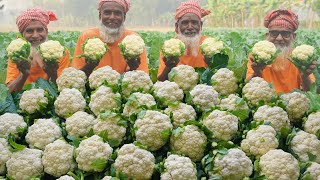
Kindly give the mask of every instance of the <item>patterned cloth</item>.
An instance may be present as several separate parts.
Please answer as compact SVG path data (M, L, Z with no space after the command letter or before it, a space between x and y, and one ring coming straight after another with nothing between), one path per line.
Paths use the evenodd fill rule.
M47 31L48 31L47 26L48 25L50 21L54 21L58 19L57 18L55 14L51 11L47 11L47 12L38 7L34 8L28 9L27 10L23 12L20 16L17 17L16 22L17 25L20 32L22 33L25 29L30 23L30 22L35 21L33 20L39 21L44 25Z
M188 13L192 13L198 16L200 19L205 16L211 13L210 12L210 11L202 9L199 4L197 0L190 0L186 2L182 2L178 8L176 10L175 20L177 21L183 16Z
M279 9L271 12L268 14L267 15L264 20L264 26L267 28L276 27L282 27L287 28L293 31L296 31L298 28L299 23L298 21L298 17L295 13L290 10L283 10Z
M108 2L115 2L119 4L123 7L124 7L126 14L129 10L130 6L130 0L99 0L98 10L100 11L102 7L103 3Z

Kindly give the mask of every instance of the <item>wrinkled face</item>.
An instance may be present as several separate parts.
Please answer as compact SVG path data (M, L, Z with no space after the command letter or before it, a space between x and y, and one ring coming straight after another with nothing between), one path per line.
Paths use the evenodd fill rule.
M296 35L296 33L292 32L293 31L287 28L281 27L271 27L273 28L269 28L269 32L267 34L266 32L267 40L269 41L273 43L274 43L277 48L281 48L290 47L293 43L295 39Z
M193 37L199 34L202 28L202 24L203 24L200 18L196 15L192 13L187 13L178 20L175 25L177 34L178 33L181 32L181 34L187 37Z
M119 4L115 2L105 2L102 6L99 15L99 17L102 23L108 28L112 29L116 29L120 27L123 23L125 20L125 12L124 7L123 7Z
M26 40L30 42L32 46L38 46L42 43L46 41L48 34L48 33L44 25L39 21L32 21L25 29L22 33L23 37L27 39Z

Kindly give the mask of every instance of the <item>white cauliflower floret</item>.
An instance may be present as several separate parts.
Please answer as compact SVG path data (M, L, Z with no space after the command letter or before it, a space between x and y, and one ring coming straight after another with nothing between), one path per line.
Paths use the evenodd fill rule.
M70 136L81 137L86 136L89 132L91 128L93 128L95 118L94 117L94 116L82 111L78 111L68 118L66 120L66 130Z
M0 116L0 136L6 137L10 134L15 135L13 136L18 137L19 129L25 129L27 126L26 122L24 121L23 117L18 114L10 113L6 113Z
M218 105L220 102L220 100L217 93L212 86L207 85L203 84L198 84L200 85L195 86L190 93L192 100L192 104L199 107L202 111L204 111L208 109L210 109L214 106Z
M210 130L213 132L213 137L219 140L223 140L227 141L231 140L238 130L238 118L235 116L225 111L215 110L214 110L203 120L203 124Z
M206 38L202 43L200 46L201 52L204 57L206 57L210 58L216 54L222 53L225 47L223 42L218 40L214 38Z
M86 74L82 71L72 67L67 68L63 69L62 74L57 78L56 82L58 87L58 91L60 92L64 89L68 88L70 89L74 88L80 91L80 92L84 92L85 90L85 85L87 78Z
M180 128L175 129L172 134L170 140L170 146L173 153L180 154L187 156L194 162L200 161L204 155L204 153L207 143L207 138L203 131L196 126L194 125L187 125L186 127Z
M143 105L144 106L148 108L151 108L155 106L156 106L156 102L154 98L151 94L145 94L137 92L132 94L131 94L127 100L123 110L123 115L127 117L131 116L132 114L136 114L140 113L143 109Z
M215 175L219 175L224 179L237 180L241 180L245 178L245 177L249 177L252 173L253 169L253 165L251 161L242 150L234 148L233 149L229 149L226 155L225 154L222 158L218 157L217 156L214 160L214 167L218 169L217 171L209 172L209 176Z
M0 175L4 175L4 174L6 170L6 166L5 168L6 163L10 158L12 154L10 151L10 147L6 139L4 138L0 138Z
M165 58L166 57L179 57L183 55L185 51L185 45L181 40L177 39L170 39L165 41L162 47L162 52Z
M173 154L168 156L164 163L165 172L161 175L161 180L197 180L197 172L195 164L192 162L190 158Z
M121 83L122 89L122 93L125 97L129 97L131 94L132 93L136 92L141 91L144 93L148 93L151 88L153 84L150 78L150 76L143 71L139 70L133 70L135 71L130 71L125 73Z
M312 153L311 154L316 156L315 162L320 163L320 142L315 135L307 133L301 130L302 131L297 132L297 133L293 138L290 144L290 146L294 153L298 155L300 160L301 161L305 162L309 161L309 158L308 153Z
M120 75L117 71L113 70L110 66L104 66L92 72L89 77L89 82L90 88L95 89L96 89L104 83L107 82L109 86L110 85L113 86L118 84L119 83Z
M85 58L87 62L99 62L105 54L107 52L108 48L106 44L98 38L89 38L85 43L83 47L83 55Z
M298 180L300 170L298 162L292 155L280 149L274 149L276 150L271 150L269 151L260 158L259 166L261 170L261 175L265 175L268 180Z
M24 91L20 99L19 106L23 112L24 111L30 114L37 112L35 111L40 111L41 109L46 107L48 104L48 97L47 99L45 90L41 89L30 89L32 90Z
M77 91L79 90L72 88L74 89L66 89L62 90L54 103L55 109L56 114L60 116L61 117L65 118L69 117L76 112L85 110L86 102L80 91Z
M247 102L251 105L258 105L260 102L261 101L265 103L267 103L271 101L272 97L276 96L275 91L275 89L269 86L269 85L263 78L257 77L253 77L243 88L243 97L249 101Z
M244 100L244 99L234 94L230 94L227 98L221 99L220 104L217 106L219 107L223 110L234 113L237 115L240 120L244 120L245 119L249 116L250 110L247 104ZM239 115L236 114L238 114L239 112Z
M166 108L164 112L166 113L169 117L172 112L172 123L174 127L175 128L181 125L183 125L183 123L189 120L196 120L197 116L196 117L196 112L192 106L183 103L179 103L177 106L173 105L172 105L167 108Z
M118 178L110 176L106 176L101 180L120 180Z
M62 176L59 178L55 180L75 180L72 176L66 175Z
M154 84L153 89L154 90L153 93L159 102L157 103L163 104L161 105L167 106L171 103L177 102L178 101L182 101L182 100L184 96L183 90L180 89L178 85L174 82L171 82L166 80L166 81L163 82L159 81Z
M75 149L76 157L76 161L78 164L78 168L84 171L93 172L101 172L105 169L102 169L92 166L96 161L101 160L107 161L111 155L113 150L108 143L104 143L102 138L96 135L94 135L89 138L82 141L80 143L79 147Z
M41 150L25 148L23 150L13 153L11 157L7 162L6 164L8 173L7 172L7 176L9 176L16 180L21 180L30 179L33 177L39 177L44 174L43 173L43 166L41 157L43 152Z
M197 84L199 80L199 75L195 70L193 67L186 65L178 65L178 66L173 68L168 75L169 82L170 81L177 83L182 90L185 91L189 91L193 89Z
M225 96L236 92L238 88L238 84L237 83L238 81L234 74L234 72L226 68L220 68L211 78L211 82L214 89L221 95Z
M278 132L282 131L281 130L281 128L285 128L289 129L290 127L290 121L289 121L287 113L281 108L277 106L273 107L272 107L268 105L265 105L258 108L253 117L254 120L266 123L271 123L270 125Z
M14 40L10 42L10 43L6 49L8 56L14 63L16 63L20 61L30 61L28 57L29 57L30 53L31 45L30 43L20 38L18 38Z
M241 149L245 152L250 155L253 155L259 157L263 155L269 151L270 150L278 148L279 142L276 136L276 132L273 127L266 125L260 125L255 129L251 130L247 133L246 138L242 140L241 145Z
M304 130L307 132L311 134L316 134L319 129L320 131L320 111L310 114L304 124Z
M126 132L126 127L123 126L118 124L118 123L121 119L122 121L121 116L115 113L109 113L111 114L106 113L107 115L106 117L104 113L103 113L99 115L99 117L94 121L94 125L93 127L94 133L98 135L102 132L105 131L109 140L116 142L116 146L120 144L123 140L125 136Z
M146 150L140 148L132 144L126 144L122 146L118 152L118 155L115 161L114 166L116 168L117 172L121 172L125 174L128 179L130 178L142 180L146 180L151 179L151 177L153 173L155 165L155 158L152 153Z
M62 133L60 127L51 119L37 119L34 124L28 128L28 132L25 137L26 141L32 149L33 148L37 148L43 150L45 149L46 145L47 145L62 137Z
M291 92L293 93L289 93L281 95L280 98L285 102L286 106L286 110L288 114L290 121L295 122L301 121L304 114L308 111L309 107L310 101L307 97L307 96L302 93L298 92Z
M136 120L134 125L135 131L136 140L142 144L147 147L148 150L153 151L160 149L168 140L172 130L172 125L168 116L157 111L147 110L143 116L139 115L137 120Z
M59 139L47 145L43 153L42 161L44 168L44 172L56 177L59 177L66 174L70 171L74 171L73 170L76 166L76 164L73 158L74 149L75 148L64 141Z
M39 50L45 62L56 62L64 56L65 48L61 45L59 41L50 40L45 42L40 45L40 49Z
M97 116L101 113L106 111L110 111L119 110L121 107L121 95L118 93L114 93L111 88L105 86L101 86L91 95L91 99L89 105L89 106L92 112Z
M122 54L126 60L129 59L135 59L139 57L143 52L145 47L145 44L143 40L140 36L133 34L134 35L129 35L124 38L119 45L120 49Z
M316 54L316 50L313 46L302 44L304 45L298 46L292 51L291 58L291 60L295 65L298 68L304 70L308 68L308 67L312 62L312 61L316 60L316 57L313 56Z
M307 168L306 173L309 173L310 175L311 180L316 180L320 179L320 164L316 163L317 162L312 162L311 166Z
M266 40L262 41L260 41L253 46L252 50L252 54L254 58L254 61L260 64L268 64L268 65L273 63L275 59L277 50L276 46L273 43Z

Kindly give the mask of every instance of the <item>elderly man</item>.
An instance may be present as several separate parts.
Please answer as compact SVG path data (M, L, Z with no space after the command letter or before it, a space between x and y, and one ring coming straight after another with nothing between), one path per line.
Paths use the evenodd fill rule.
M295 65L290 62L290 56L296 35L295 31L298 29L298 16L289 10L277 10L270 13L265 17L264 22L264 26L270 31L266 35L266 39L271 42L274 43L277 48L281 50L281 53L277 57L275 61L272 65L268 66L262 64L258 64L252 61L252 57L249 56L247 67L247 72L246 76L247 80L249 80L254 77L261 77L267 81L273 84L277 92L289 92L296 88L297 89L301 88L306 91L309 90L311 85L314 80L314 76L311 74L316 65L315 61L311 64L307 70L303 72L299 72Z
M41 43L45 42L48 38L48 27L49 22L57 20L56 16L53 12L49 11L47 12L39 8L32 8L27 10L17 17L16 21L19 31L25 39L31 43L31 53L29 57L31 61L31 63L24 61L14 64L9 58L7 69L6 83L8 84L9 92L21 90L24 85L34 82L39 78L47 79L55 82L57 78L61 73L63 69L69 66L69 57L70 59L69 51L66 51L66 55L59 60L58 63L52 63L48 64L44 62L40 54L36 49Z
M89 76L95 68L99 68L105 66L110 66L119 73L123 73L127 71L134 70L142 70L148 73L148 67L146 55L146 50L141 54L139 60L125 60L120 51L118 44L127 36L135 33L124 28L124 22L126 18L126 13L128 12L130 5L130 0L99 0L98 10L99 12L100 27L87 30L82 33L79 38L76 47L72 64L73 68L74 67L82 70ZM85 58L80 58L76 57L83 54L82 46L88 38L92 38L93 37L99 37L102 41L106 43L109 48L108 52L106 53L98 64L86 62Z
M197 1L193 0L190 0L186 2L182 2L180 6L176 10L175 21L176 19L175 27L175 31L177 34L177 38L181 40L186 46L186 51L184 55L178 59L164 59L164 58L161 52L160 57L160 62L158 72L158 80L163 81L168 79L168 74L171 70L174 67L181 64L187 65L195 67L207 67L207 62L201 54L200 51L200 45L203 41L203 40L207 38L206 36L201 36L202 27L203 23L201 20L201 18L209 14L211 12L201 8Z

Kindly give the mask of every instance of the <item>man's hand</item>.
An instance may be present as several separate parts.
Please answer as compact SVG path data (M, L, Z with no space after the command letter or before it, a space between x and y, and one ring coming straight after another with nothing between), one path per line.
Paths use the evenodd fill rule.
M27 61L21 60L23 61L20 61L16 63L17 67L22 75L25 76L29 76L30 72L31 63Z
M311 73L312 75L312 73L317 66L317 61L312 61L311 63L305 71L301 72L301 78L304 79L308 78Z
M167 68L172 69L174 67L176 67L179 62L179 57L169 57L171 58L164 57L163 59L165 64Z
M254 74L253 76L256 77L260 77L262 72L266 66L265 64L260 64L256 62L254 62L253 57L250 55L249 57L252 63L251 66L252 70L253 68Z
M136 70L140 65L141 64L140 57L136 58L138 59L127 59L126 61L130 69L129 70L129 71Z
M59 67L58 63L56 62L45 62L43 68L47 75L48 75L48 79L52 81L52 82L56 82L57 76L57 71Z
M86 64L80 69L85 72L86 76L89 77L89 76L92 72L97 65L98 67L98 65L100 61L86 61Z
M212 58L208 57L204 57L204 59L205 63L209 66Z

